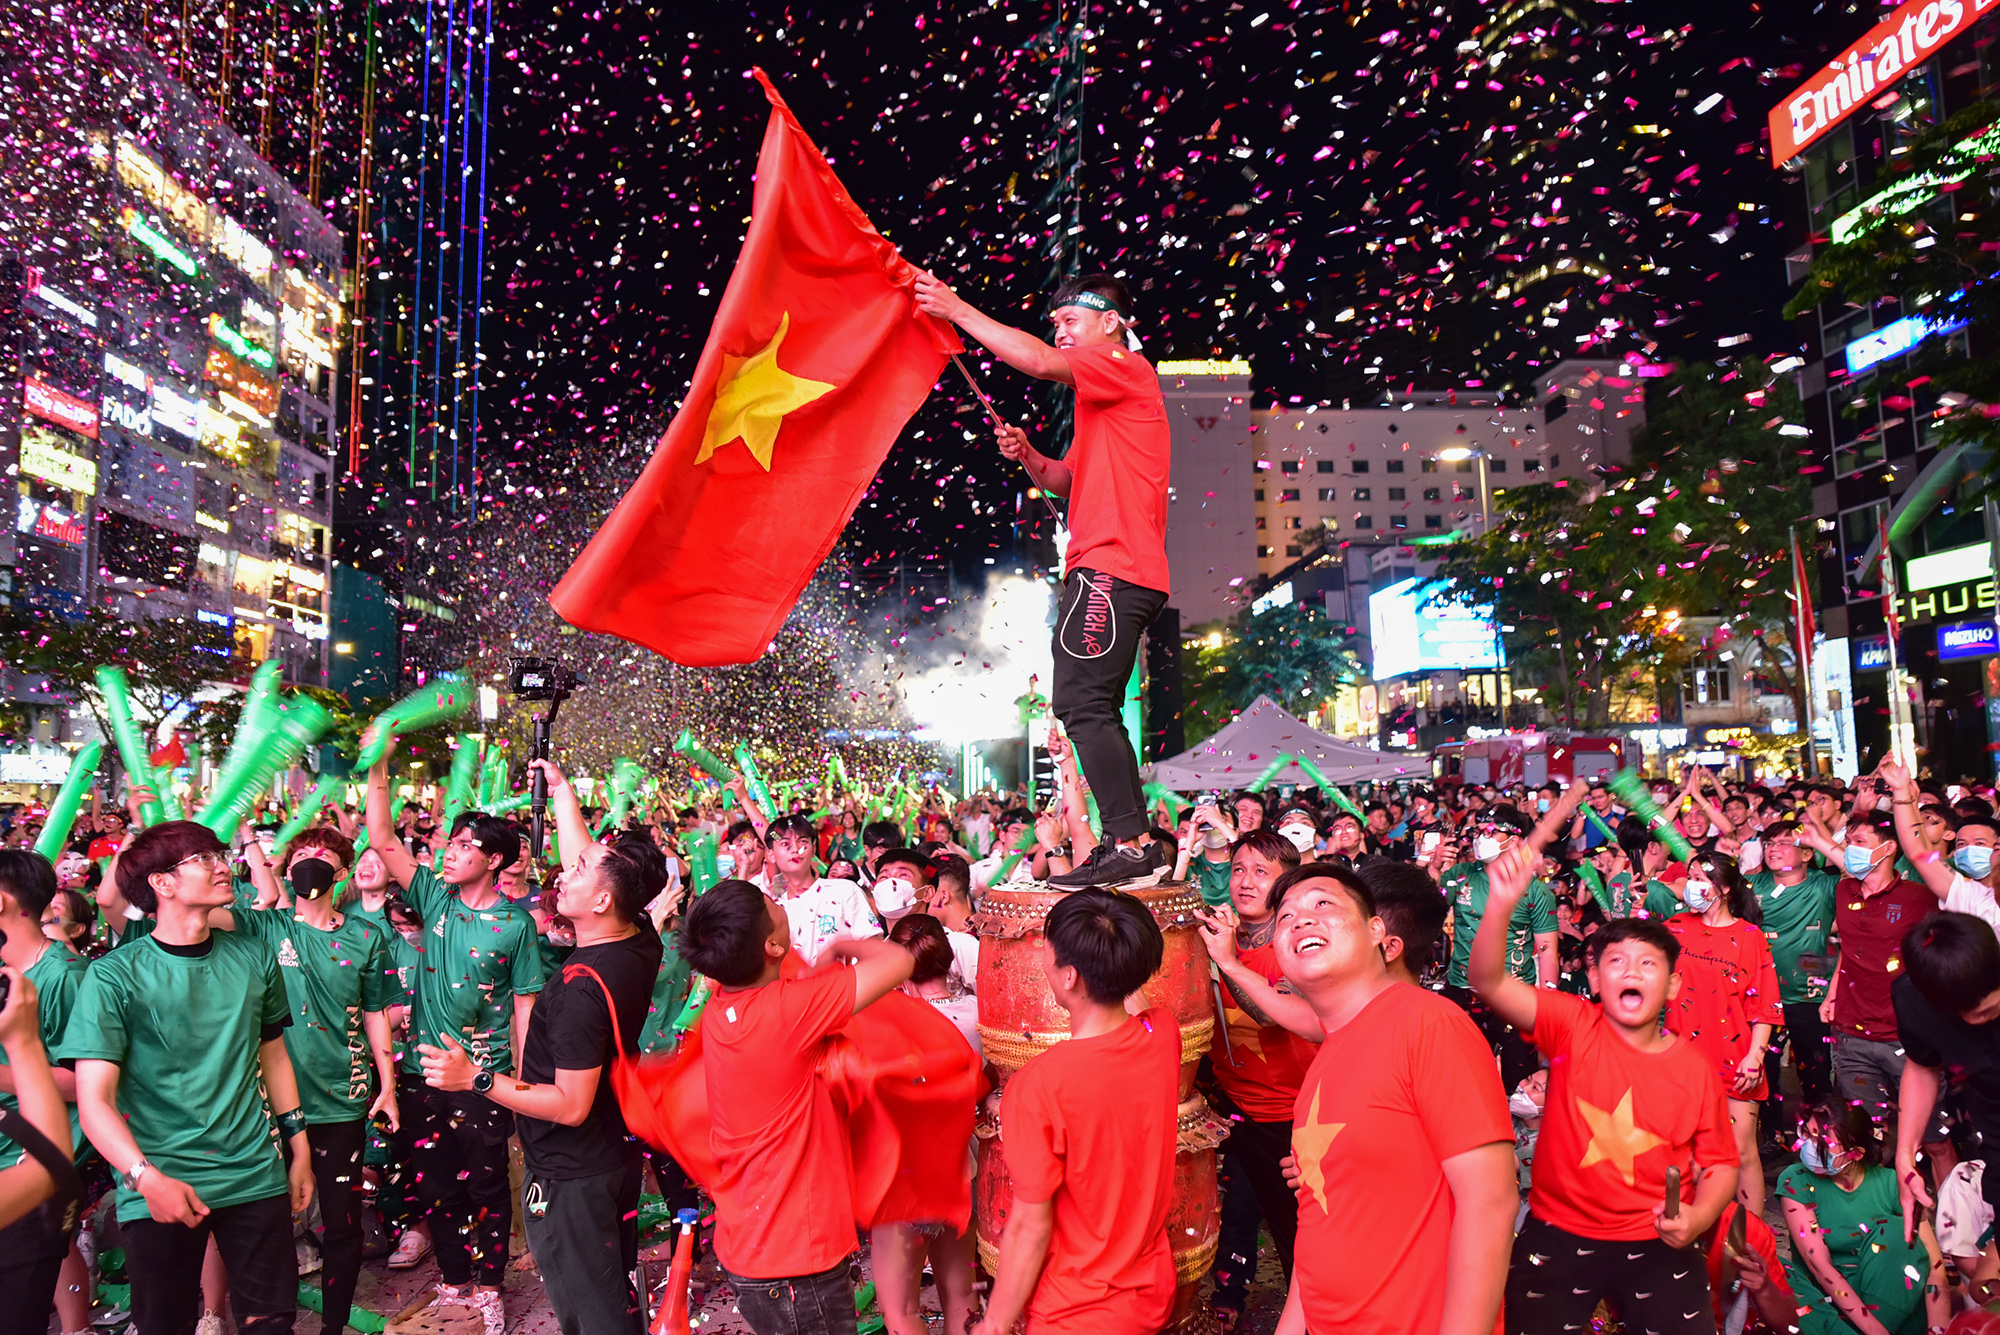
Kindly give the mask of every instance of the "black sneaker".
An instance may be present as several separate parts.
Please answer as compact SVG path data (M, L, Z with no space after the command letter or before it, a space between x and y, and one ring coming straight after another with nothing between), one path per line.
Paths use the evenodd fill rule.
M1149 839L1132 848L1109 841L1098 844L1084 862L1069 872L1050 877L1047 882L1050 887L1062 890L1115 886L1137 881L1156 881L1165 867L1154 841Z

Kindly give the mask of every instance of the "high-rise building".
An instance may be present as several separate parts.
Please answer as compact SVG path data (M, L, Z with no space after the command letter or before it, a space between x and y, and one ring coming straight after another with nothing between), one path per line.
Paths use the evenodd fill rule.
M107 14L84 7L29 21L34 43L0 69L0 97L6 104L0 270L14 312L7 339L14 390L0 398L0 452L14 477L19 509L0 559L11 559L15 601L56 617L100 605L129 618L181 615L228 628L239 672L276 657L293 683L324 684L335 449L340 437L345 249L340 231L205 100L171 74Z

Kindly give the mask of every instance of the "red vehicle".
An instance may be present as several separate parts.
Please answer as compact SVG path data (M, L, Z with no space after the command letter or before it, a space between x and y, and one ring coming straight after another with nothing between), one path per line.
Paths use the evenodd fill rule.
M1609 775L1624 767L1627 742L1623 737L1577 735L1562 739L1537 732L1440 745L1432 753L1434 779L1441 785L1478 784L1537 787L1552 781L1565 786Z

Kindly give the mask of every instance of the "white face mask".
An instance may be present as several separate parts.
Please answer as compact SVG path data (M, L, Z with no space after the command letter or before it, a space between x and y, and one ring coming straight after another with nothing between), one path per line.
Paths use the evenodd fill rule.
M1483 835L1475 838L1473 846L1474 859L1482 863L1489 863L1497 858L1502 851L1499 839L1489 835Z
M1289 841L1302 853L1309 852L1313 847L1315 840L1315 833L1310 826L1298 824L1288 824L1280 829L1279 833Z
M1763 851L1761 841L1754 839L1742 841L1739 850L1739 861L1741 870L1746 873L1752 873L1763 867Z
M1509 1097L1509 1110L1512 1115L1527 1119L1540 1118L1543 1114L1543 1108L1535 1103L1530 1095L1524 1091L1517 1090Z

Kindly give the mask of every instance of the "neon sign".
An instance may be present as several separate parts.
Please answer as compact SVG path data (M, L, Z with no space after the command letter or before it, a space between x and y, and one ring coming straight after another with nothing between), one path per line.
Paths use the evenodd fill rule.
M95 406L35 379L24 380L24 405L29 412L93 439L99 436L99 413Z

